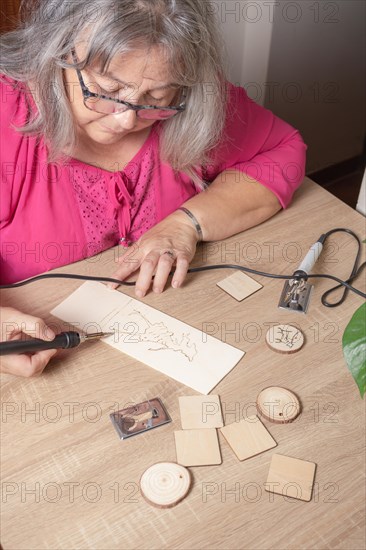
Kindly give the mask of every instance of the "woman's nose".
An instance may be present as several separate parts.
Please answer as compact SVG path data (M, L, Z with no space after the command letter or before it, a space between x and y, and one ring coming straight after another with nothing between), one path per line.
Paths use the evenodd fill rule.
M116 113L113 115L118 122L121 128L125 129L126 130L130 130L134 128L136 124L137 120L137 116L135 111L131 109L129 109L121 113Z

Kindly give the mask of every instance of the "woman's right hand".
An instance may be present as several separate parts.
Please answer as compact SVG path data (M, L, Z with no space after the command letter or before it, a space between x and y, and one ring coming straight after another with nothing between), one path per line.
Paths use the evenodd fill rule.
M35 338L50 341L54 339L56 335L45 323L42 319L25 314L13 308L7 307L0 307L1 332L0 337L2 342L10 340L15 340L20 339L23 333L27 334ZM38 351L33 354L4 355L0 359L0 372L20 376L27 377L36 376L41 374L51 358L57 353L56 349Z

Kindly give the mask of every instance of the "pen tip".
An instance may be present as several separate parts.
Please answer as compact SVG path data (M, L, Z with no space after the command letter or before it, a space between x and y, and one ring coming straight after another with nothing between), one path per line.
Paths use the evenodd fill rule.
M81 340L90 340L104 338L111 336L115 334L115 332L99 332L95 333L91 333L83 335L82 334Z

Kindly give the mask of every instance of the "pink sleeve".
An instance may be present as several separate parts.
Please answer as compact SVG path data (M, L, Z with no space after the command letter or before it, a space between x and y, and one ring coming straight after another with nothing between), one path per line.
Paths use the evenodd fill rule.
M236 170L244 173L264 185L276 195L283 208L287 207L291 201L294 192L300 185L305 175L306 146L301 137L300 133L286 122L277 117L270 111L260 106L248 97L244 89L228 83L228 107L224 137L211 154L212 162L208 167L206 174L209 181L213 181L220 173L226 170Z

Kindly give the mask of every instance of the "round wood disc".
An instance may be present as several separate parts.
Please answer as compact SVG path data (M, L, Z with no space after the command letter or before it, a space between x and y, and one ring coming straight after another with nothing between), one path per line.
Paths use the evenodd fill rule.
M279 324L271 327L266 334L266 344L272 349L277 352L287 354L295 353L301 349L304 343L304 335L299 329L292 325L286 324Z
M293 421L299 414L301 410L300 402L297 396L291 391L282 387L271 386L262 390L258 396L256 403L258 412L265 418L270 421L276 423L288 423Z
M179 503L188 493L191 485L191 476L189 471L184 467L178 464L169 462L161 462L153 465L144 472L140 480L140 487L141 493L146 500L154 506L161 508L167 508L172 507Z

